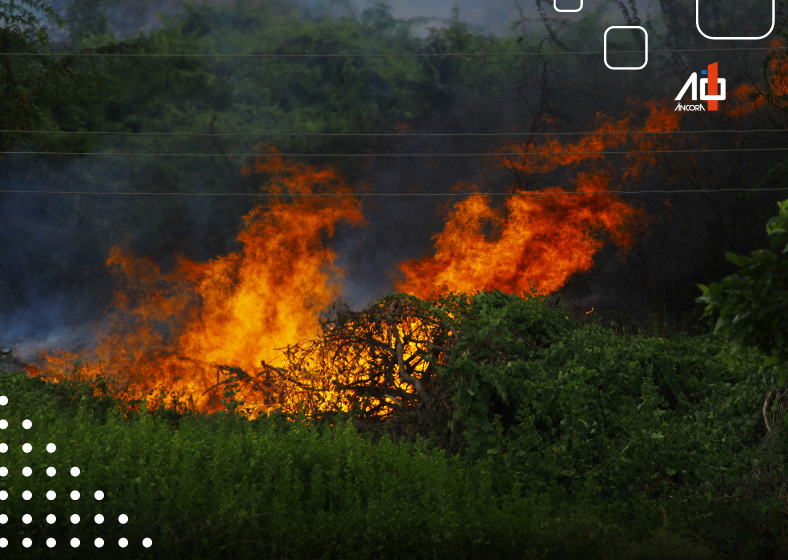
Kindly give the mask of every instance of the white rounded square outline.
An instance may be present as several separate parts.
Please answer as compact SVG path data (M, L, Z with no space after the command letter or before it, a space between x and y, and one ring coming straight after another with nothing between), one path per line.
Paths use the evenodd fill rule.
M711 40L758 40L763 39L770 35L774 29L776 20L776 0L772 0L772 22L771 27L765 35L758 37L715 37L707 35L701 30L699 23L699 15L700 5L699 7L700 0L696 0L696 27L700 34L704 37Z
M583 0L580 0L580 6L578 9L574 10L564 10L558 9L556 4L558 0L554 0L554 8L557 12L564 13L575 13L581 11L583 8Z
M648 60L648 34L646 29L640 26L611 26L606 29L603 38L603 46L604 62L607 68L613 70L639 70L646 67ZM606 42L607 34L612 29L639 29L645 33L645 60L642 66L638 67L611 67L607 61L607 49Z

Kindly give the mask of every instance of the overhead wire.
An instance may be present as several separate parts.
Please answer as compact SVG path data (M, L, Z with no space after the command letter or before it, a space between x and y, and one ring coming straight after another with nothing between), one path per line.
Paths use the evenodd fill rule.
M625 155L648 154L738 152L757 152L780 151L788 150L788 146L772 148L730 148L708 149L656 150L621 151L577 151L555 152L509 152L487 153L434 153L430 154L420 153L357 153L353 154L295 153L222 153L217 154L201 153L166 153L100 152L66 152L44 151L0 151L0 154L15 155L48 155L83 156L140 157L308 157L477 157L534 156L575 155Z
M185 132L139 132L117 131L36 131L14 130L0 130L0 133L15 134L54 134L77 135L115 135L138 136L191 136L214 137L252 137L275 136L309 136L324 137L347 136L376 137L382 136L397 137L436 137L459 136L478 136L482 137L495 136L558 136L581 135L606 135L639 134L651 135L670 134L732 133L779 132L788 132L786 129L751 129L747 130L727 129L709 130L677 131L628 131L612 132L608 131L592 132L509 132L487 133L328 133L207 133Z
M129 58L345 58L349 57L358 58L426 57L479 56L542 56L565 55L603 55L605 51L568 51L540 52L524 51L526 52L474 53L355 53L317 54L185 54L172 53L160 54L136 53L7 53L0 52L0 56L59 57L106 57ZM661 49L649 50L650 54L659 53L719 52L726 51L751 50L780 50L788 47L742 47L699 49ZM644 50L615 51L616 54L643 53Z
M788 186L776 188L742 188L667 190L621 191L612 190L583 192L579 191L570 191L548 192L537 191L517 192L466 192L444 193L371 193L367 192L349 193L244 193L240 192L226 193L191 193L169 192L121 192L99 191L62 191L40 190L0 190L0 194L30 194L63 195L105 195L128 196L195 196L218 197L236 196L257 197L362 197L385 196L410 196L423 197L446 196L469 196L473 195L492 196L527 196L550 195L584 195L607 194L673 194L696 193L739 192L768 191L779 191L788 190Z

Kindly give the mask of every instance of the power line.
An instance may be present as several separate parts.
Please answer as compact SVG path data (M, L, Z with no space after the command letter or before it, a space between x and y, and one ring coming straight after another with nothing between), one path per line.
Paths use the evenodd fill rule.
M62 152L40 151L5 151L0 154L25 155L53 155L86 156L139 157L280 157L485 157L522 155L531 156L580 155L617 155L687 153L743 152L786 151L788 147L779 147L775 148L732 148L710 149L662 150L616 151L574 152L512 152L490 153L458 153L410 154L406 153L360 154L350 154L266 153L209 154L205 153L123 153L101 152Z
M384 136L399 137L423 136L430 137L461 136L513 136L517 135L528 136L557 136L580 135L605 135L638 134L652 135L669 134L731 133L778 132L788 132L786 129L753 129L747 130L725 129L717 130L665 131L578 132L536 132L464 133L205 133L183 132L145 132L103 131L34 131L12 130L0 130L0 133L17 134L55 134L78 135L116 135L139 136L179 136L230 137L242 136L247 137L278 136L315 136L320 137L349 136L372 137Z
M350 57L359 58L428 57L477 56L529 56L574 55L603 55L604 51L577 51L533 52L471 53L366 53L350 54L346 53L332 54L171 54L96 53L4 53L0 52L0 56L57 57L108 57L131 58L346 58ZM748 50L782 50L788 47L734 47L732 48L697 49L662 49L650 50L649 53L677 53L700 52L714 52ZM626 51L615 51L615 54L627 54L632 53L643 54L644 50L628 50Z
M204 193L152 192L108 192L86 191L51 191L29 190L0 190L0 194L95 195L142 196L213 196L284 197L292 196L325 197L358 197L381 196L467 196L473 195L494 196L526 196L549 195L639 194L673 194L696 193L737 192L770 191L779 191L788 190L788 186L779 188L758 188L746 189L742 188L720 189L655 190L641 191L603 191L581 192L576 191L542 192L531 191L527 192L503 193L470 192L454 193L318 193Z

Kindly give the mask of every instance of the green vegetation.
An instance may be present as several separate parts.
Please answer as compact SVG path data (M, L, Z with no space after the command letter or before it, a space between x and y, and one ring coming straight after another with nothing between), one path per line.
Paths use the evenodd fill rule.
M735 359L742 354L746 355L749 347L756 347L766 355L764 365L779 363L781 371L779 381L780 388L784 385L788 374L788 260L784 255L788 256L788 200L779 204L780 213L769 220L766 227L772 247L778 254L765 250L753 251L751 257L740 256L733 253L726 253L727 259L739 267L739 272L709 286L700 286L704 296L698 298L698 303L706 303L706 315L718 310L719 316L715 330L730 336L735 343L731 353L731 367L735 366Z
M12 449L26 442L34 445L30 455L8 454L8 531L39 543L51 536L64 543L76 535L87 544L99 536L110 542L124 536L134 544L149 536L156 546L132 557L315 558L771 558L782 551L784 530L779 490L764 492L758 489L779 479L784 455L777 451L786 438L781 425L766 436L760 409L765 393L776 384L778 371L755 349L732 371L726 366L731 344L715 334L698 335L616 332L593 320L578 320L542 297L521 298L497 292L481 292L459 324L462 333L446 378L453 380L454 417L450 428L465 442L456 453L437 448L432 438L394 444L387 436L375 445L343 417L328 423L278 414L249 420L237 415L232 390L225 392L227 411L210 419L157 405L154 395L134 414L113 401L109 383L74 379L55 385L19 374L0 376L0 392L10 399L3 412L10 425L4 435ZM40 496L51 489L64 498L76 487L84 494L80 501L24 502L13 498L25 488ZM76 526L20 523L22 509L38 521L50 512L64 519L76 512L84 521ZM131 518L127 526L87 522L98 511L111 521L124 512ZM21 476L23 465L41 473L50 464L59 470L55 479ZM34 423L29 434L18 428L26 417ZM83 470L77 482L67 472L74 465ZM106 494L100 504L89 497L99 488ZM46 549L29 549L27 557L44 557ZM49 441L58 444L54 456L44 450Z

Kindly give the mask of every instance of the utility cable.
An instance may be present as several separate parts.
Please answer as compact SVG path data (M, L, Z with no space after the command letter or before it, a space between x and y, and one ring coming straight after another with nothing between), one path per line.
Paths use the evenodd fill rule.
M717 130L667 131L573 132L529 132L467 133L206 133L184 132L143 132L107 131L35 131L13 130L0 130L0 134L54 134L77 135L114 135L137 136L187 136L220 137L305 136L327 137L346 136L373 137L385 136L392 137L423 137L477 136L481 137L496 136L541 136L602 135L640 134L649 135L674 134L729 133L780 132L788 132L788 129L751 129L747 130L727 129Z
M247 153L225 154L190 153L123 153L101 152L64 152L42 151L0 151L0 154L19 155L55 155L78 156L146 157L292 157L478 157L525 156L585 155L617 155L691 153L740 152L753 152L786 151L788 147L777 147L775 148L731 148L709 149L662 150L617 151L569 152L512 152L490 153L440 153L426 154L422 153L410 154L406 153L360 154L321 154L299 153Z
M346 53L330 54L171 54L98 53L4 53L0 52L0 56L43 57L108 57L131 58L346 58L350 57L359 58L428 57L477 56L540 56L563 55L603 55L604 51L575 51L529 52L469 53L366 53L350 54ZM782 50L788 47L734 47L732 48L695 49L663 49L649 50L649 54L660 53L718 52L725 51L754 50ZM644 50L628 50L626 51L615 51L615 55L632 53L643 54Z
M779 188L757 188L747 189L741 188L669 190L623 191L603 191L581 192L575 191L543 192L537 191L506 193L472 192L448 193L370 193L366 192L352 193L242 193L238 192L230 193L189 193L167 192L108 192L86 191L53 191L31 190L0 190L0 194L35 194L58 195L107 195L130 196L205 196L209 197L228 196L271 197L305 196L310 197L360 197L383 196L415 196L420 197L449 196L470 196L474 195L491 196L527 196L550 195L585 195L608 194L673 194L696 193L739 192L768 191L779 191L788 190L788 186Z

